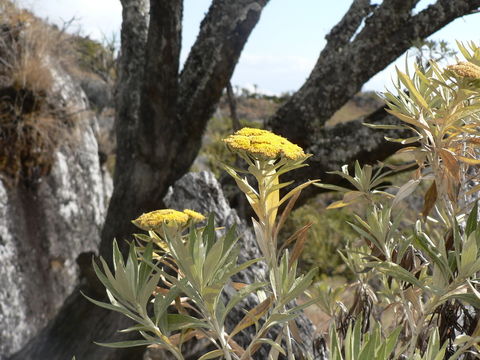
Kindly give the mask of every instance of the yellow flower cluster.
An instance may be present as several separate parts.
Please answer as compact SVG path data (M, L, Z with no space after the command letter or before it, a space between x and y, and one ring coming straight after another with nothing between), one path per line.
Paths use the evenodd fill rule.
M470 62L460 62L455 65L451 65L446 68L451 71L462 77L476 79L480 79L480 67Z
M297 160L306 158L306 155L300 147L292 143L286 139L269 131L252 128L243 128L223 140L229 147L233 151L243 151L251 155L265 159L275 159L283 156L292 160Z
M190 219L194 222L201 222L206 218L201 214L192 210L186 209L182 212L176 210L170 209L163 209L161 210L156 210L151 212L145 213L136 219L132 221L134 225L142 229L147 231L154 230L159 231L164 223L167 226L185 226Z
M200 222L204 220L205 220L205 216L200 213L197 212L189 209L185 209L184 208L183 213L189 216L189 218L195 222Z

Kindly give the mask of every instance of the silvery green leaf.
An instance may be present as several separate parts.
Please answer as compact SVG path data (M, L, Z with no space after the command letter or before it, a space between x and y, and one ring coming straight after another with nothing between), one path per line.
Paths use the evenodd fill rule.
M450 268L447 261L448 261L439 250L438 248L427 235L422 232L416 231L413 237L414 241L413 242L418 249L422 250L432 263L436 264L441 271L443 275L443 281L447 282L451 275Z
M198 360L205 360L218 358L224 356L224 351L219 349L217 349L212 351L211 351L201 356Z
M401 186L396 195L392 204L392 207L394 207L401 201L411 194L413 193L420 183L420 180L413 180L413 179L408 181L408 182Z
M263 256L262 258L252 259L238 265L233 268L228 270L222 277L222 279L226 279L230 278L234 275L241 271L242 271L255 263L264 260Z
M264 326L265 329L271 328L273 326L280 324L284 324L294 319L300 315L297 313L292 314L290 313L285 313L283 314L279 313L275 313L268 317Z
M231 250L239 238L236 234L236 224L234 224L227 232L224 237L224 244L223 249L224 247L224 253Z
M391 262L372 262L365 265L368 266L373 267L377 269L381 272L392 277L402 281L407 282L420 288L425 289L425 285L411 273L403 268L399 265Z
M267 243L267 241L264 237L262 228L258 221L253 218L252 219L252 223L254 228L255 236L258 245L263 256L267 258L271 255L269 249L270 249Z
M155 324L158 325L161 317L164 316L168 308L175 299L180 294L180 290L178 286L174 284L170 289L168 293L164 296L161 294L157 294L154 301L154 306ZM182 283L186 283L187 279L183 279L178 282Z
M279 355L281 351L275 347L272 346L269 352L268 356L268 360L278 360ZM285 326L283 326L278 332L278 334L276 338L275 339L275 343L281 345L283 336L284 334L284 330ZM308 358L304 360L309 360Z
M150 331L151 329L151 327L146 326L142 324L139 324L135 325L125 329L119 330L120 333L126 333L136 331Z
M114 271L116 272L118 266L124 267L124 263L122 255L120 250L119 249L117 241L114 238L112 246L113 256Z
M364 338L364 343L361 351L358 357L359 358L351 358L351 360L367 360L376 359L375 354L378 339L376 330L372 332L374 333L366 334Z
M392 357L394 354L395 349L397 344L398 338L402 330L402 326L399 326L392 332L382 344L381 353L379 357L379 358L383 359L387 359Z
M153 254L153 243L149 242L145 248L143 252L143 256L140 263L139 267L139 271L138 278L139 283L144 283L154 270L154 268L148 264L152 262Z
M288 304L290 301L294 300L306 290L312 283L314 277L318 271L318 268L313 268L305 275L303 275L296 279L291 289L289 289L288 293L282 298L280 303L284 305Z
M96 342L94 343L100 346L112 348L126 348L140 346L144 346L153 344L152 341L148 340L131 340L133 341L128 341L109 343L100 343Z
M444 300L452 299L456 299L466 303L474 307L475 308L480 308L480 298L475 295L476 294L470 293L457 293L459 294L454 294L448 295L446 299Z
M107 290L111 291L115 296L119 297L119 295L111 281L115 283L115 279L113 277L110 273L110 277L108 279L104 274L99 268L95 261L95 260L92 259L92 265L96 275L98 278L100 280ZM108 271L108 266L107 269Z
M473 232L477 229L477 225L478 221L477 219L478 213L478 201L476 201L468 217L465 230L467 237Z
M188 315L180 314L167 314L168 330L172 331L191 328L193 329L198 328L209 328L208 323L204 320L198 319L194 317Z
M460 267L459 272L464 276L469 276L470 274L472 265L474 265L477 259L478 250L477 245L476 235L473 231L468 237L466 241L463 245L463 248L461 254L460 263Z
M150 236L143 234L136 233L132 235L134 236L134 237L142 241L149 243L153 240L152 239Z
M127 258L127 262L125 268L125 270L130 287L135 293L138 291L138 273L139 269L138 266L139 266L136 252L134 243L132 242L129 247L129 253Z
M83 296L96 305L105 309L114 311L119 312L135 321L139 323L144 323L143 319L136 315L132 312L124 307L118 306L117 306L99 301L93 299L82 293Z
M446 346L448 345L447 342L440 349L440 337L438 332L438 328L434 328L434 330L430 337L427 347L427 348L423 357L424 360L440 360L444 358L445 354Z
M330 360L344 360L342 356L342 353L338 336L336 329L336 325L337 324L333 323L331 324L329 334L330 332L330 341L329 345L330 355Z
M225 308L224 314L221 320L220 319L220 323L224 322L226 317L231 310L240 302L251 293L255 293L258 290L266 286L268 284L265 282L258 282L246 286L235 293L235 295L231 297Z
M210 249L216 241L216 237L214 221L215 215L214 213L210 213L208 217L207 224L202 233L203 242L206 244L207 251L211 250Z
M224 242L223 244L223 239L220 239L211 247L207 255L203 264L203 285L209 284L212 278L213 278L218 267L222 266L222 261L221 261L224 250L223 248Z
M161 273L156 273L150 278L146 284L139 284L137 295L137 304L139 304L143 309L147 309L146 308L148 301L159 282L161 275Z

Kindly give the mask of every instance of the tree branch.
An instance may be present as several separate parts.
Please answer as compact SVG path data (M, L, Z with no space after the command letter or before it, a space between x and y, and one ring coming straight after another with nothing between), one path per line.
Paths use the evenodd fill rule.
M201 144L201 136L223 91L231 77L246 42L253 29L259 20L262 10L267 4L269 0L238 0L234 1L214 0L205 18L202 23L199 35L187 59L181 74L178 103L179 119L177 126L182 132L179 141L182 146L176 153L177 161L172 164L174 168L168 183L172 183L187 171L197 154ZM190 145L186 148L182 145L186 143Z
M135 146L135 141L134 134L139 122L140 94L140 84L143 79L144 61L147 38L149 17L148 12L149 0L122 0L122 11L121 46L118 63L118 78L116 90L116 128L117 148L125 151L118 151L114 181L115 186L122 179L124 172L123 166L129 163L133 157Z
M373 163L386 159L400 149L403 145L385 140L385 136L396 138L413 136L407 131L373 129L363 125L363 123L380 124L400 124L399 120L387 113L384 109L380 108L366 118L338 124L332 127L323 128L315 134L316 142L305 151L314 155L307 160L309 166L290 173L291 179L286 177L284 181L294 180L301 181L308 179L321 179L323 183L345 185L340 177L326 172L340 169L343 164L351 165L357 160L361 163ZM302 196L299 205L309 198L321 192L320 188L310 186L302 192Z
M362 22L371 12L376 6L370 4L370 0L354 0L348 10L339 23L336 24L326 36L327 43L321 55L326 56L325 53L333 51L335 52L339 50L338 48L343 46L349 42L360 26Z
M480 6L480 0L439 0L415 16L411 13L418 0L385 0L365 21L365 26L355 38L344 46L331 51L332 46L327 44L326 50L322 52L306 83L300 89L268 122L269 127L278 133L285 135L303 147L308 147L319 140L311 136L315 129L320 127L343 105L356 93L360 90L362 85L408 49L414 40L427 37L458 17L471 13ZM361 14L354 13L347 16L360 18ZM328 42L337 41L332 34ZM349 12L359 10L351 8Z
M172 133L174 128L178 128L176 103L178 94L179 66L181 39L183 0L171 0L167 1L151 1L149 31L146 45L145 66L141 92L141 99L139 133L135 138L143 140L138 143L140 154L144 161L162 161L165 153L169 153L168 143L158 141L165 132Z

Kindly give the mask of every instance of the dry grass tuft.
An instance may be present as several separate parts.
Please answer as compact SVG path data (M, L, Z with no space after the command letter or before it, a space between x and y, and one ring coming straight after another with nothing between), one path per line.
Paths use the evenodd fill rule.
M54 79L51 69L52 61L65 65L69 60L64 33L40 20L27 11L19 9L9 0L0 0L0 176L6 182L14 185L20 180L32 183L50 171L55 148L64 140L73 124L73 119L65 105L58 104L53 88Z

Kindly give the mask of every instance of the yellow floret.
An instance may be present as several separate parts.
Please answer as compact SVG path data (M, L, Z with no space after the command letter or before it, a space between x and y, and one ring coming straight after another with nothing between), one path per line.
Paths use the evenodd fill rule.
M134 225L146 231L155 230L157 231L161 229L163 224L170 226L185 225L189 219L189 215L183 212L171 209L162 209L142 214L141 216L136 219L132 221Z
M283 156L292 160L298 160L307 157L300 147L292 143L286 139L269 131L260 129L250 128L244 128L223 140L229 147L233 151L243 151L251 155L266 159L275 159Z
M205 216L200 213L197 212L189 209L184 209L183 212L184 213L189 216L190 220L191 219L195 222L200 222L204 220L205 220Z
M446 68L451 71L462 77L476 79L480 79L480 67L472 63L468 62L459 62L459 63L455 65L451 65Z

